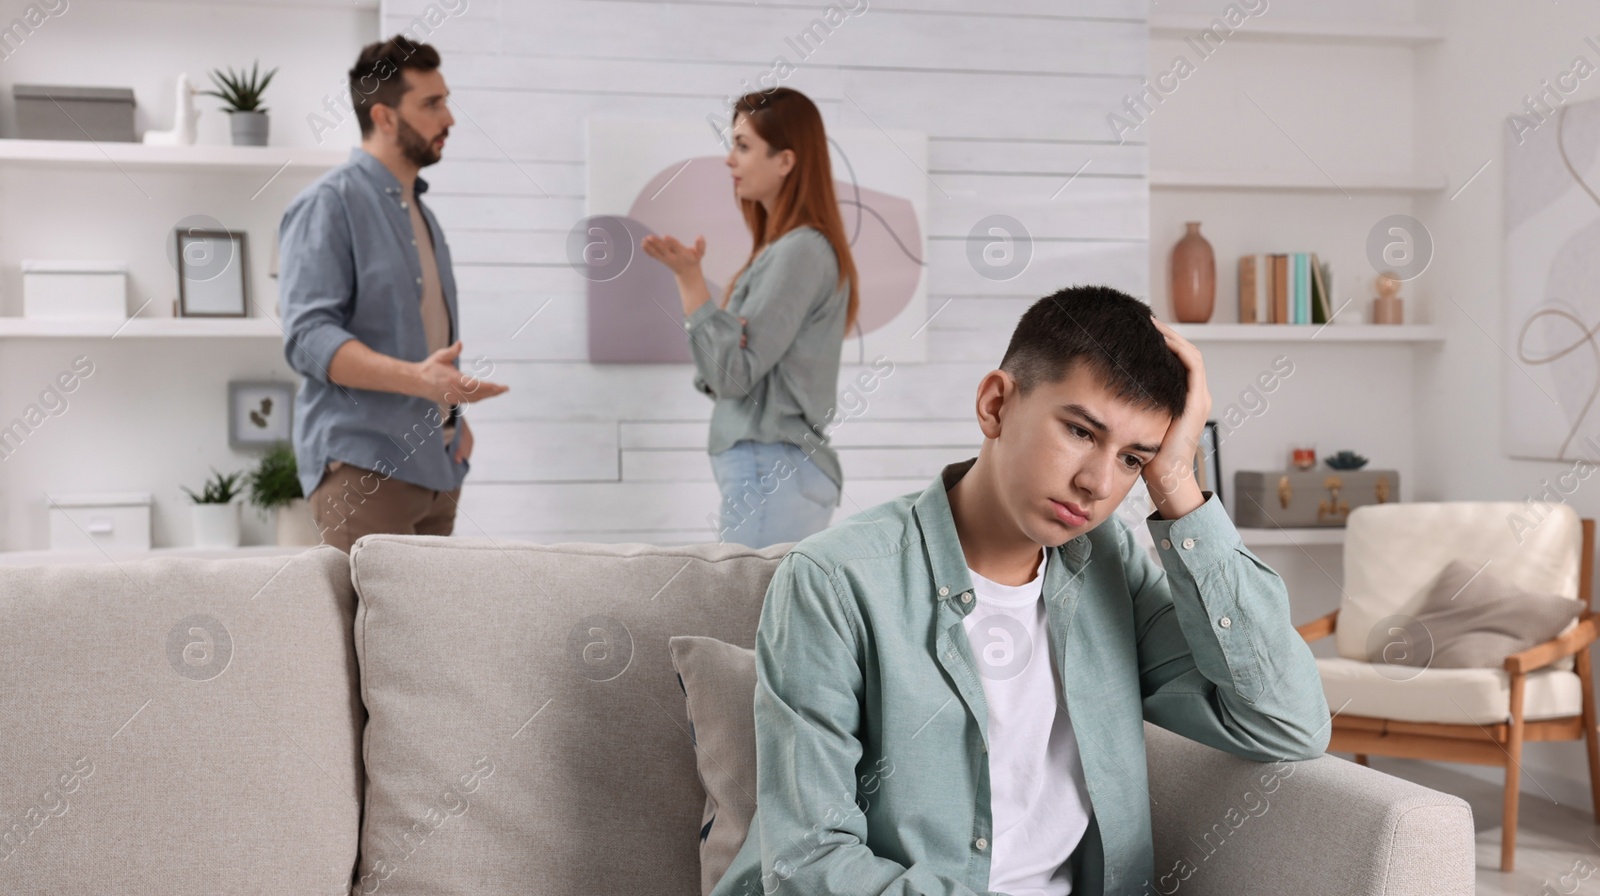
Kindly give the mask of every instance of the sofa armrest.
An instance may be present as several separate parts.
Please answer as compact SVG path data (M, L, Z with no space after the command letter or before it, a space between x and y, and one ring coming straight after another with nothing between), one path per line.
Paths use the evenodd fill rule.
M1464 800L1328 755L1301 762L1259 763L1227 754L1147 723L1146 731L1155 854L1156 892L1170 892L1181 880L1184 896L1260 893L1339 893L1348 896L1471 896L1476 883L1475 834L1470 806Z

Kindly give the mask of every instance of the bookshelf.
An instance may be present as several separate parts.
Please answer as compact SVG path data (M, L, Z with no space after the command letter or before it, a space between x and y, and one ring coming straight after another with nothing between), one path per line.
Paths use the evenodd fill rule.
M1258 19L1249 19L1229 37L1255 41L1332 42L1361 44L1419 46L1437 42L1443 39L1442 30L1425 24L1367 21L1348 19L1280 18L1274 14ZM1184 38L1210 28L1214 17L1190 14L1160 14L1149 17L1151 36L1166 38Z
M1245 171L1166 169L1152 169L1149 176L1150 188L1155 190L1250 191L1329 193L1403 193L1424 194L1442 192L1449 186L1444 178L1431 175L1370 172L1332 172L1326 176L1316 172Z
M1292 528L1254 528L1246 527L1237 529L1245 546L1253 549L1260 547L1294 547L1316 545L1329 545L1342 546L1345 539L1345 529L1340 527Z
M1416 53L1438 45L1444 30L1423 22L1383 22L1371 19L1250 18L1209 53L1198 55L1189 39L1210 27L1214 14L1198 2L1174 1L1187 12L1154 13L1149 19L1151 77L1168 70L1181 53L1197 68L1141 125L1149 147L1150 299L1158 314L1173 320L1168 261L1187 221L1198 221L1216 256L1217 289L1211 323L1172 325L1204 351L1216 419L1243 406L1262 412L1235 425L1221 449L1225 483L1240 469L1278 469L1291 445L1313 443L1324 453L1350 447L1399 470L1402 484L1416 483L1416 440L1417 370L1444 345L1447 330L1437 317L1452 310L1445 300L1431 301L1425 275L1402 288L1407 324L1371 324L1374 268L1368 243L1384 219L1444 198L1464 185L1434 168L1421 136L1411 136ZM1333 268L1331 307L1340 311L1331 324L1239 324L1238 267L1241 255L1315 252ZM1239 529L1246 547L1271 550L1303 612L1337 595L1336 569L1317 552L1342 552L1345 529ZM1291 379L1246 401L1242 394L1282 358L1295 362Z
M349 159L350 147L326 149L271 146L262 147L222 145L159 146L126 142L33 140L27 139L0 139L0 168L21 167L113 168L186 170L259 171L270 173L284 167L327 170Z
M0 317L0 339L71 339L228 338L258 338L283 339L283 331L278 321L269 317L224 318L169 318L137 317L124 320L56 320L13 317Z
M1211 323L1201 324L1173 324L1174 329L1192 342L1253 342L1398 343L1441 343L1444 338L1443 328L1435 325L1413 324L1388 325L1372 324L1343 324L1336 322L1324 325L1252 324ZM1220 299L1215 315L1225 313Z

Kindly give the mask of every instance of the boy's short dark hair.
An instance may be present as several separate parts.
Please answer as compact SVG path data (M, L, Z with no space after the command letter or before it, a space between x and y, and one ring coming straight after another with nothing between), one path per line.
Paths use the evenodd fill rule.
M428 44L413 42L400 33L391 38L364 46L348 75L351 100L364 139L373 132L371 106L380 103L397 109L403 95L409 88L401 72L406 69L424 72L436 71L441 61L437 50Z
M1175 419L1181 415L1187 401L1188 369L1166 344L1164 335L1153 325L1150 306L1130 295L1106 286L1073 286L1037 301L1025 312L1016 327L1000 366L1016 380L1020 394L1026 396L1040 384L1059 382L1083 364L1111 394L1137 407L1166 412Z

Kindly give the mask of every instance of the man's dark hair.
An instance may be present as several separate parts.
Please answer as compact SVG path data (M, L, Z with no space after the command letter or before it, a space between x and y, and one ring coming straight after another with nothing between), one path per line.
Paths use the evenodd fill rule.
M424 72L436 71L441 61L437 50L428 44L413 42L400 33L391 38L365 46L348 74L351 99L363 138L370 136L373 130L371 106L378 103L397 108L405 92L409 89L401 72L406 69Z
M1188 369L1166 344L1164 335L1153 325L1150 306L1127 294L1107 286L1073 286L1037 301L1026 311L1016 327L999 367L1016 380L1020 394L1026 396L1040 384L1059 382L1083 364L1113 396L1137 407L1165 411L1174 419L1181 416L1187 399Z

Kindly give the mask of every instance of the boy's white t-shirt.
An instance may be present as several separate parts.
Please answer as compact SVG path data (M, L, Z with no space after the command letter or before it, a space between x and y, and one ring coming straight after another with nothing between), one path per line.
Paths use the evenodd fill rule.
M1077 744L1069 717L1059 698L1059 677L1050 644L1042 587L1048 554L1045 550L1032 580L1020 586L1001 585L969 569L977 603L963 620L988 704L989 762L993 832L989 890L1017 896L1064 896L1072 891L1068 859L1088 828L1090 803Z

